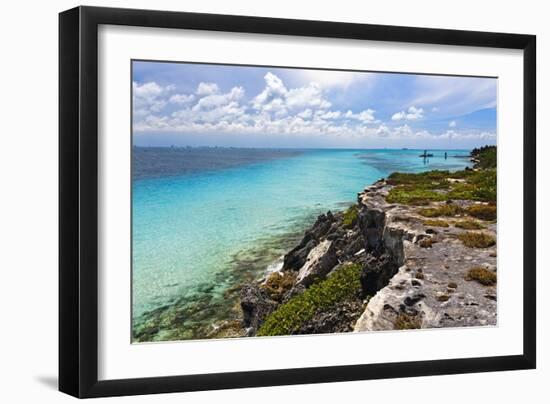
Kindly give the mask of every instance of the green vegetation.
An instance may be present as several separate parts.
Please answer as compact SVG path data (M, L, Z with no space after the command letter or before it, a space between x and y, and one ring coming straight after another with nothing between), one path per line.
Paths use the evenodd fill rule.
M359 295L361 289L360 278L362 267L358 264L348 264L343 266L326 279L312 285L302 293L292 298L287 302L278 307L274 312L270 314L258 331L257 336L287 335L295 333L302 325L313 317L316 313L329 309L336 304L355 297Z
M469 207L466 211L469 215L482 220L488 221L497 220L497 210L496 205L490 205L473 205Z
M487 146L480 149L474 149L471 154L475 161L475 170L469 169L453 172L438 170L434 170L421 173L392 173L387 179L387 183L394 186L389 192L387 198L387 202L414 205L426 205L432 202L451 200L470 200L488 202L495 202L497 189L496 166L496 146Z
M397 317L394 323L394 329L398 330L417 329L421 329L421 319L417 316L412 316L405 313L400 313Z
M457 283L455 282L449 282L448 284L448 288L455 289L458 287Z
M480 148L474 148L471 153L471 155L476 161L473 168L486 169L495 169L497 164L497 151L496 146L484 146Z
M448 198L445 193L427 189L420 188L416 188L413 186L399 186L390 190L386 199L388 203L397 203L411 205L425 205L435 201L444 201Z
M474 280L485 286L490 286L496 284L497 280L497 276L495 272L490 271L485 268L481 267L474 267L467 272L465 279L468 281Z
M343 217L343 223L344 227L348 228L352 228L356 223L358 218L358 214L359 214L357 205L352 205L344 212Z
M442 220L438 220L431 219L423 221L424 226L443 227L449 227L449 226L448 222Z
M297 276L296 272L290 271L283 272L274 272L269 275L265 283L260 286L268 293L268 295L274 300L280 302L283 296L287 291L291 289L295 281Z
M439 295L437 298L437 300L441 302L445 302L449 300L450 298L451 297L445 294L442 295Z
M448 177L451 174L447 171L441 171L435 170L417 174L405 173L393 173L388 177L387 182L391 185L396 185L390 191L386 199L390 203L397 203L415 205L425 205L433 201L443 201L447 199L444 190L448 189L449 185Z
M454 225L455 227L468 230L478 230L486 228L483 225L476 221L469 219L464 219L466 220L457 221Z
M488 234L481 232L466 232L458 235L458 238L462 241L465 246L472 248L487 248L492 246L496 244L496 239L492 236Z
M391 185L410 185L421 186L430 189L438 189L447 188L449 184L448 178L453 175L449 171L435 170L419 173L405 173L393 172L387 179L387 183Z
M471 191L473 197L470 199L485 202L496 202L497 184L497 176L496 169L488 169L486 170L476 171L471 173L466 182L473 188Z
M418 213L423 216L428 217L453 216L457 216L463 214L463 210L460 206L452 204L446 204L438 207L428 208L419 209Z

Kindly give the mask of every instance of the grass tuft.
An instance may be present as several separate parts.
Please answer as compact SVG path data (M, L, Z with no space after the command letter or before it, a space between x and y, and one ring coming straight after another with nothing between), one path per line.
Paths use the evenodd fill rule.
M357 205L352 205L344 212L343 217L343 226L347 228L352 228L357 222L358 216L359 214Z
M428 204L435 201L444 201L448 198L445 193L435 191L430 189L414 188L414 186L407 186L403 187L395 187L390 190L386 199L388 203L396 203L419 206Z
M426 217L456 216L463 213L463 209L460 206L452 204L447 204L437 207L423 208L418 211L419 214Z
M474 267L468 271L465 277L466 281L472 281L472 280L476 281L485 286L490 286L495 285L497 281L497 274L482 267Z
M467 219L465 220L457 221L454 225L455 227L468 230L478 230L483 229L486 227L484 226L478 222L477 222L473 220Z
M394 323L394 329L398 330L417 329L421 329L421 319L417 316L412 316L405 313L400 313L397 317Z
M472 248L487 248L496 245L496 239L492 236L488 234L481 232L466 232L458 235L458 238L462 241L465 246Z
M496 205L472 205L465 210L469 215L482 220L488 221L497 220L497 212Z

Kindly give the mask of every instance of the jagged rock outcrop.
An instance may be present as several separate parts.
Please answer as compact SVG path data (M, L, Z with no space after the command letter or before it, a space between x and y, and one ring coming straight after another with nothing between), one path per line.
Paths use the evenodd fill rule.
M304 264L300 269L297 276L297 283L307 286L314 282L315 280L323 277L330 272L330 271L338 262L335 251L331 240L324 240L311 250L308 255Z
M277 303L270 298L266 291L257 284L252 283L244 286L241 291L240 297L241 307L243 314L243 324L249 335L253 335L258 329L269 314L277 307Z
M327 234L336 232L339 228L336 217L329 210L327 213L319 216L313 226L305 232L304 236L297 246L284 256L283 271L290 270L298 271L305 265L309 254Z

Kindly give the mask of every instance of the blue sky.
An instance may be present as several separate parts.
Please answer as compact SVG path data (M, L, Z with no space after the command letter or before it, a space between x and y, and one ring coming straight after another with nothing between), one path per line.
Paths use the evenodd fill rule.
M483 78L364 72L348 72L321 70L134 61L132 82L133 104L133 144L144 146L181 146L298 147L390 148L394 147L425 148L468 148L488 144L496 144L497 79Z

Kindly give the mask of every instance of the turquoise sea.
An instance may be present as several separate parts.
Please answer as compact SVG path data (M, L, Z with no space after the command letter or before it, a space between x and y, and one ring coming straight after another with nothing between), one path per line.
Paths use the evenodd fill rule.
M270 265L276 265L281 256L300 236L317 215L326 211L343 209L355 201L358 193L366 186L394 171L418 172L430 169L459 170L470 164L467 150L430 150L435 155L427 160L419 157L423 150L368 150L318 149L314 150L203 148L133 148L132 217L132 293L134 322L142 322L149 312L177 305L186 308L178 326L196 329L227 317L237 301L239 285L264 273ZM188 337L201 337L194 332Z

